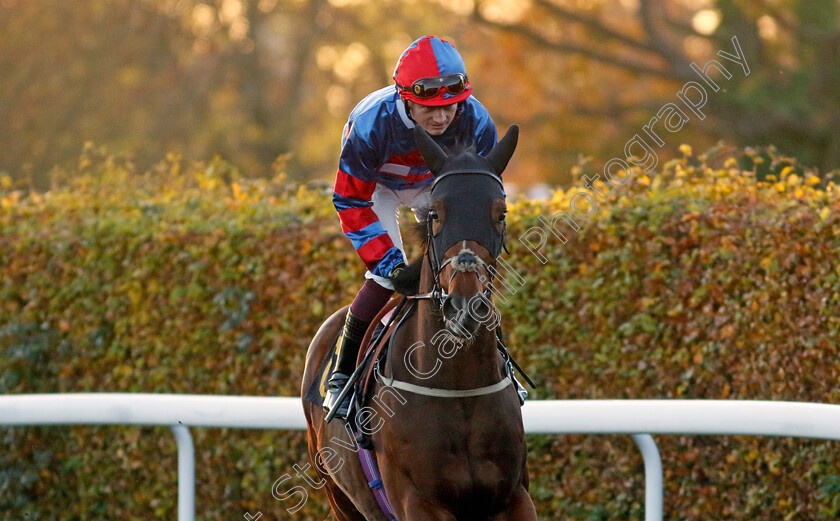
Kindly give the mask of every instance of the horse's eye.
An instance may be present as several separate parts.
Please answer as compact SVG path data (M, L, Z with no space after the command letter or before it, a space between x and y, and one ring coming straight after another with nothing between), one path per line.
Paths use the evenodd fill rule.
M438 215L435 209L430 209L428 213L428 218L431 220L436 220L438 219Z
M500 222L504 222L506 218L506 213L503 212L499 217L498 220Z

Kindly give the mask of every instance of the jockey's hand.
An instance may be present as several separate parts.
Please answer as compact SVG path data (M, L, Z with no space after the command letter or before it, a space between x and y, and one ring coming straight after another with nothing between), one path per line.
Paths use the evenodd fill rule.
M406 266L406 262L398 262L392 269L387 277L393 282L395 279L399 279L400 274L404 273Z
M394 286L396 292L406 295L410 295L416 293L415 285L415 281L405 279L412 279L415 277L407 277L407 265L403 262L399 262L389 273L388 278Z

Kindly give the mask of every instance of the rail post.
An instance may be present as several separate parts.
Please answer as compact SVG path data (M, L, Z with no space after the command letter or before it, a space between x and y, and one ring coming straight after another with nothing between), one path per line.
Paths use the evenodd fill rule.
M651 435L647 434L635 434L631 436L641 451L644 463L645 473L645 521L662 521L663 517L663 491L664 485L662 465L659 451L657 446Z
M176 439L178 458L178 521L194 521L195 513L195 467L194 444L189 429L183 425L171 425L170 427Z

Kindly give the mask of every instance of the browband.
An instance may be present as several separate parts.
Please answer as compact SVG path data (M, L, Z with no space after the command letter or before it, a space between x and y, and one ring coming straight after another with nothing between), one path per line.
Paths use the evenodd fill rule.
M434 180L432 184L432 191L439 181L451 175L466 174L481 174L490 176L496 180L503 189L503 183L500 177L496 174L490 171L483 169L460 169L442 173L435 176Z

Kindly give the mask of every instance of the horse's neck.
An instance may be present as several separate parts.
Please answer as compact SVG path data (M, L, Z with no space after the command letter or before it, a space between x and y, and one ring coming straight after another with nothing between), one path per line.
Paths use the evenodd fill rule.
M405 336L400 339L397 357L392 358L394 378L406 378L419 384L439 388L460 388L479 387L492 384L501 379L502 371L495 332L482 325L469 341L463 341L458 349L454 338L444 333L445 326L435 300L424 299L418 301L417 308L410 318L409 327L401 331ZM421 274L420 293L427 293L433 289L434 281L431 271L426 264ZM422 346L418 346L418 342L422 342Z

